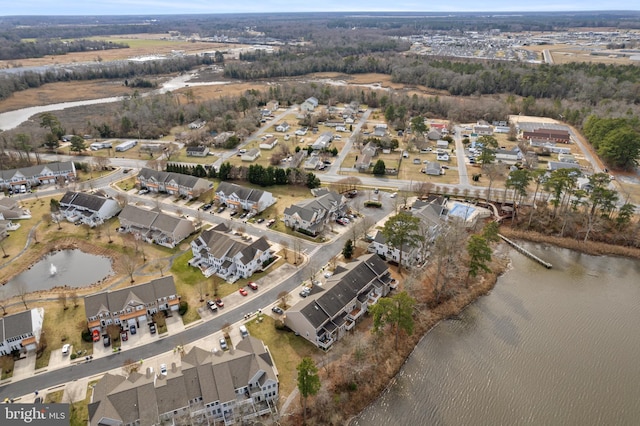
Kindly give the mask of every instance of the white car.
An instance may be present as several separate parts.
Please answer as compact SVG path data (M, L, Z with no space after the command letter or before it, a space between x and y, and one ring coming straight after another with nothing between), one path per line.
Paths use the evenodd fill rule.
M333 274L333 272L329 271L325 273L324 276L326 278L330 278Z
M160 367L160 374L164 376L168 375L167 374L167 365L165 364L161 364Z
M391 198L396 198L397 196L397 192L395 192L391 194L390 197Z
M62 355L64 356L69 355L70 349L70 344L64 344L62 348Z

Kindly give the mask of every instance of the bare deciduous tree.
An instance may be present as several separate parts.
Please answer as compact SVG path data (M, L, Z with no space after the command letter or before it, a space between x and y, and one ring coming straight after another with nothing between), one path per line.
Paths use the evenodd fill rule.
M287 303L290 297L289 292L285 291L281 291L278 295L278 300L279 298L282 309L287 309L288 305Z

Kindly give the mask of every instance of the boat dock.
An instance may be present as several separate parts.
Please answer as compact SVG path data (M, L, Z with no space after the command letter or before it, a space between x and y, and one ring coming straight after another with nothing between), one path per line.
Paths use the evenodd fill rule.
M530 258L549 269L552 269L552 264L543 260L514 242L500 234L498 234L500 238L516 249L518 251L524 255Z

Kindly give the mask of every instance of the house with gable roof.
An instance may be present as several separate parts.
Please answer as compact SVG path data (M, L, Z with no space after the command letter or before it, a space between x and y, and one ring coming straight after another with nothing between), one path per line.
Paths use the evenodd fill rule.
M0 356L9 355L15 351L32 351L36 350L42 330L44 315L44 308L36 308L29 310L0 317Z
M257 189L248 188L229 182L221 182L216 190L215 198L218 202L226 205L231 208L238 210L243 209L252 212L261 212L276 202L276 200L270 192Z
M204 231L195 239L191 243L193 258L189 261L189 265L199 268L205 277L215 274L228 281L233 282L241 278L248 278L257 271L263 269L263 264L273 256L273 251L267 239L263 236L255 240L240 237L231 233L231 229L223 223Z
M68 221L74 223L79 222L94 227L113 217L119 213L121 209L117 201L111 198L99 195L77 192L67 191L60 201L60 214Z
M0 220L5 220L30 219L32 216L30 210L21 207L17 199L13 198L7 197L0 199Z
M49 163L17 169L4 170L0 170L0 189L4 189L19 190L23 184L28 188L42 185L60 183L64 183L68 181L74 181L77 177L75 166L72 161L64 162Z
M342 195L332 191L327 191L323 195L294 204L288 207L284 211L284 222L286 226L298 230L302 230L306 233L315 236L324 230L326 226L329 222L335 221L338 217L343 215L347 209L346 198Z
M193 224L190 220L163 213L157 210L151 210L145 209L131 205L126 205L118 217L121 228L121 232L127 232L132 233L135 237L143 240L149 243L153 243L167 247L173 248L179 243L190 235L195 232L195 228Z
M302 300L286 311L285 325L316 346L325 350L330 348L333 343L343 337L367 311L368 307L376 303L380 298L388 294L394 281L391 276L385 262L376 254L369 254L360 257L356 262L351 262L335 269L334 273L322 287L315 286L310 295Z
M303 111L310 112L314 111L318 106L319 104L318 99L314 97L309 97L300 105L300 109Z
M138 327L147 323L156 312L163 311L178 311L180 299L176 292L173 276L166 276L145 283L110 291L91 294L84 297L85 311L89 329L101 331L111 324L119 325L127 331L131 325Z
M169 424L242 424L263 415L271 414L279 396L279 374L269 350L261 340L249 336L237 344L233 351L213 352L195 346L168 369L166 375L154 375L149 368L146 373L134 372L126 376L107 373L96 383L88 409L90 426L135 424L140 425Z
M417 200L412 206L408 213L420 219L421 235L426 236L424 244L429 244L435 240L442 224L446 218L446 210L445 206L446 202L442 197L434 197L427 201ZM378 230L368 248L368 251L382 256L389 261L398 263L400 258L400 248L390 245L381 231ZM421 244L415 246L406 246L402 248L402 262L404 266L409 267L419 264L425 261L426 252L425 245Z
M207 180L193 176L170 172L158 171L152 169L142 168L136 177L136 184L152 192L163 192L172 195L177 195L184 196L189 199L197 197L203 193L213 188L213 183Z

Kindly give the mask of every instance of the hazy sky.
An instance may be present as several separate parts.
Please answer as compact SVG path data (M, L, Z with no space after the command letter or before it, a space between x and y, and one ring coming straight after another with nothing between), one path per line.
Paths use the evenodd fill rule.
M377 0L359 1L326 0L322 2L281 0L242 0L230 1L208 0L24 0L5 1L0 9L0 15L128 15L212 13L239 13L339 11L395 11L454 12L477 11L577 11L600 10L640 10L640 2L629 0L611 0L607 1L585 0L540 0L525 2L509 0L491 0L483 2L475 0L458 0L438 2Z

